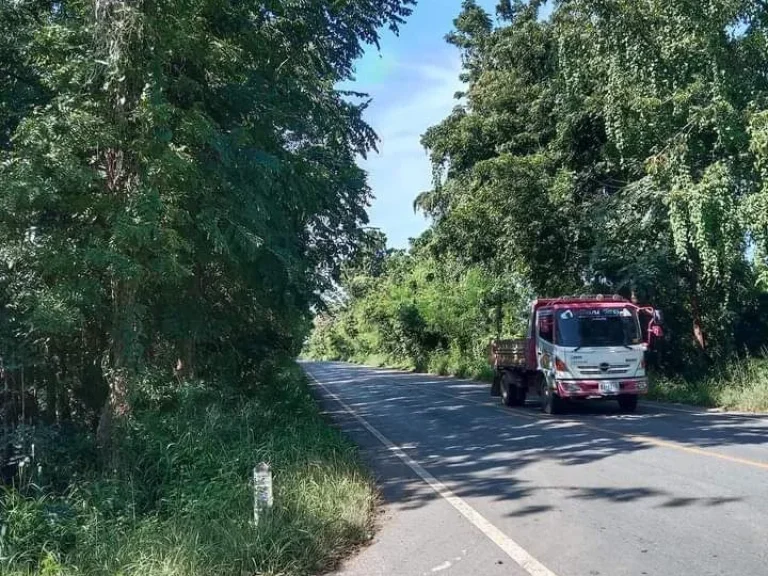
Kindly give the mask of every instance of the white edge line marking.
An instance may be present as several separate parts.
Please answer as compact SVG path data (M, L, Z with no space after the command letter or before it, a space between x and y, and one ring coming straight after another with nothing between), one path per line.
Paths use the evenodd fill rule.
M558 576L550 570L504 533L420 465L359 415L325 385L317 380L314 375L306 371L310 378L362 425L369 432L427 483L431 488L450 504L531 576Z

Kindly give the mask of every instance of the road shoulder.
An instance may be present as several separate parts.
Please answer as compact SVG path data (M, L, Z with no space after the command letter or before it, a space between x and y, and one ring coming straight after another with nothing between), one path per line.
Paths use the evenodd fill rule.
M377 514L375 534L369 545L347 560L333 576L411 576L477 574L485 576L525 576L526 572L513 563L503 552L440 496L393 453L375 438L336 401L315 384L314 389L319 404L328 417L360 448L363 459L372 471L381 495L381 503Z

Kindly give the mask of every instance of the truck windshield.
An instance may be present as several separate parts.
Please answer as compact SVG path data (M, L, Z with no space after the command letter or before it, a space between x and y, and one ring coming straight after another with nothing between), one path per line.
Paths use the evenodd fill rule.
M631 308L619 307L605 307L603 308L581 308L557 310L555 314L557 323L556 336L556 343L561 346L576 347L625 346L641 343L640 331L636 313Z

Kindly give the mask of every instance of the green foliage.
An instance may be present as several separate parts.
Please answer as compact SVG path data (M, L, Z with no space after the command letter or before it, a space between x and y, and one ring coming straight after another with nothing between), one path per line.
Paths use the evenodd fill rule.
M128 429L123 431L124 465L116 475L78 464L83 454L82 446L70 440L58 447L37 436L28 440L38 442L32 477L17 476L16 488L0 493L0 573L11 575L32 574L147 575L312 574L332 568L351 547L368 539L375 495L371 480L364 473L353 449L319 412L298 369L294 368L261 383L251 399L235 395L215 383L191 382L183 385L155 382L154 388L163 387L170 400L161 411L151 398L137 399L139 406ZM249 484L251 469L259 461L270 462L274 474L275 506L271 515L264 518L257 530L252 527L252 494ZM94 439L79 432L75 437L92 444ZM68 483L64 489L56 486L62 479Z
M412 0L293 1L153 0L0 0L0 470L15 482L0 496L0 571L4 574L305 574L325 570L347 547L364 539L372 494L347 447L317 415L303 387L270 378L285 358L295 356L308 333L318 294L338 280L341 262L365 259L368 237L363 232L370 195L365 173L355 162L375 147L376 135L362 118L367 99L335 89L353 76L353 63L386 27L396 32L411 10ZM272 460L277 470L279 508L257 533L247 525L249 468L259 456ZM43 471L16 468L9 460L35 443ZM198 390L192 384L202 377L208 384Z
M768 364L765 359L747 359L732 360L703 377L693 379L680 377L672 378L660 376L654 379L650 397L660 400L750 412L768 412Z
M331 307L328 313L319 315L315 321L315 327L304 352L311 357L334 360L349 359L374 364L382 362L407 368L468 376L484 374L486 346L498 329L496 322L496 307L501 304L503 311L502 333L506 335L520 334L524 328L524 313L527 291L512 280L501 280L479 267L454 269L415 249L411 256L395 251L385 257L380 275L375 279L362 280L360 270L348 269L345 275L356 280L356 295Z
M619 293L665 311L668 336L656 358L664 372L692 374L727 362L734 354L759 353L768 340L765 292L768 280L768 206L765 182L768 153L768 83L763 71L768 61L765 40L768 6L744 0L708 0L701 2L631 2L622 0L554 2L550 18L540 18L541 1L500 1L497 24L472 0L465 1L448 41L462 52L464 97L443 121L427 130L422 140L432 159L435 185L415 199L414 206L432 219L430 227L405 255L393 255L382 276L342 284L346 298L324 318L317 334L331 335L328 357L355 358L377 353L440 373L467 373L466 363L483 359L482 343L495 332L488 327L487 310L495 303L504 302L506 317L531 295L556 296L571 293Z
M228 372L233 382L279 357L296 353L308 330L316 295L338 277L339 264L357 251L370 194L365 175L354 160L374 148L376 136L362 118L365 102L334 87L353 75L353 63L386 25L395 31L409 13L411 0L357 0L342 3L273 1L229 3L218 0L74 1L20 0L0 3L0 26L10 32L0 39L0 354L10 385L35 390L47 418L99 418L104 441L111 417L129 414L131 388L142 369L163 368L182 377Z

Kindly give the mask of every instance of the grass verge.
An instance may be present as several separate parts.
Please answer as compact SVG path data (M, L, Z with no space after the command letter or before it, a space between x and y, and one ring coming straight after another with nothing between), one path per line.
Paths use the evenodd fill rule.
M353 363L368 366L394 369L441 376L451 376L481 381L491 382L493 378L493 370L484 357L475 357L462 355L455 350L450 351L435 351L425 358L417 360L406 358L399 358L384 354L377 354L354 356L345 361ZM324 357L316 360L329 360Z
M707 376L694 380L658 376L653 379L649 398L660 401L674 402L748 412L768 412L768 358L751 358L735 360L712 372Z
M129 575L154 576L266 575L295 576L320 573L333 567L352 549L369 538L376 491L353 446L321 416L299 367L290 367L247 397L200 383L183 385L169 393L167 386L160 386L162 399L146 400L121 438L121 469L106 474L94 466L96 451L92 436L80 430L25 430L27 444L36 443L36 458L16 475L13 486L0 491L0 574L10 576ZM272 513L255 528L251 525L252 495L248 481L254 463L270 461L274 474L275 504Z

